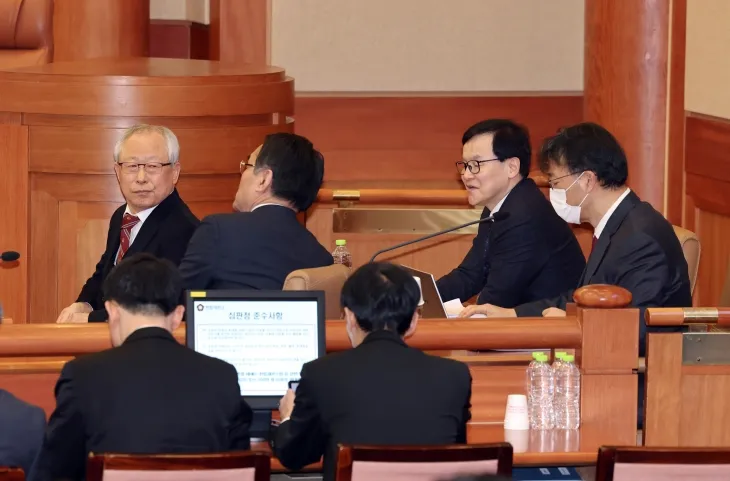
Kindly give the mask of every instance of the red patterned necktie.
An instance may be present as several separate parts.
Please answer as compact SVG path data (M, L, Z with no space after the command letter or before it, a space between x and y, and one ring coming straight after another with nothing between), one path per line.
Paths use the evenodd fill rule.
M139 223L140 219L136 216L126 213L123 216L120 237L120 249L119 249L115 264L120 262L128 250L130 245L131 231L134 226Z

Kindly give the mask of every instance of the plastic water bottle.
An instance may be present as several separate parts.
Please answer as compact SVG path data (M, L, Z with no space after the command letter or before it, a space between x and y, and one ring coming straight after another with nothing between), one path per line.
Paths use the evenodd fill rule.
M338 264L342 264L348 267L348 268L352 268L352 257L349 251L346 246L346 240L340 239L336 241L336 247L332 254L334 262Z
M559 379L560 379L566 366L564 359L567 354L566 352L555 352L554 359L552 364L554 384L553 409L554 415L554 427L557 428L564 424L564 411L562 401L559 395L558 390Z
M548 362L548 356L544 353L536 351L533 355L533 360L528 367L527 376L528 407L531 429L535 429L539 430L550 429L554 428L554 419L553 396L554 387L553 370Z
M565 355L562 360L562 364L559 370L555 372L555 387L554 406L556 418L555 427L559 429L577 429L580 425L580 371L574 363L574 355Z

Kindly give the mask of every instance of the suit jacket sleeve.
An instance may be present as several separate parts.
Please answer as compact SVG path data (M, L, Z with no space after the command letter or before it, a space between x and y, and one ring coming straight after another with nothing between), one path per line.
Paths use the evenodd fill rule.
M541 244L539 234L529 222L525 221L515 224L505 224L501 226L493 226L492 229L499 228L498 233L494 231L490 244L489 267L486 282L477 301L481 304L491 304L501 307L511 308L518 305L521 293L529 285L545 264L547 253L545 249Z
M55 389L56 407L50 418L41 450L38 457L34 470L37 480L56 479L81 479L85 476L86 462L85 429L79 403L78 383L73 379L73 360L64 366Z
M323 428L319 412L311 393L312 388L305 364L302 370L300 383L297 389L294 408L289 420L281 424L274 435L273 451L275 455L285 467L296 471L307 465L319 461L325 450L327 438Z
M489 233L489 227L486 223L479 225L479 229L477 235L473 241L472 246L459 266L446 275L440 278L437 282L437 287L441 297L444 302L457 298L464 302L478 293L482 288L484 283L485 267L485 246ZM490 214L485 210L481 217L484 218Z
M211 218L206 218L201 223L193 235L182 260L179 267L185 289L206 289L211 283L216 269L219 240L218 226L215 220Z
M557 297L540 300L519 305L515 309L517 317L538 317L542 316L542 312L547 308L554 307L565 310L567 303L572 302L574 290L569 290Z
M42 444L46 426L46 419L44 411L40 408L36 406L31 406L28 416L19 421L27 425L27 436L22 446L17 447L22 450L19 457L22 459L21 466L26 474L26 479L32 479L34 475L34 467L40 448Z

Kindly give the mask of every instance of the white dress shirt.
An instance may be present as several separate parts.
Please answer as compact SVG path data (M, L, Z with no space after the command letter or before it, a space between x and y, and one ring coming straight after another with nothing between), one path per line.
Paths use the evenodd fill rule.
M157 206L155 206L139 212L136 214L132 214L127 204L125 209L124 214L134 215L139 218L139 222L131 229L130 234L130 247L131 247L137 235L145 221ZM115 257L115 266L116 264L116 258L118 257L120 246Z
M607 223L611 216L615 211L618 207L621 202L626 198L631 191L630 188L626 188L626 189L612 205L607 211L601 219L599 223L594 230L594 236L597 240L599 238Z
M500 210L507 197L511 191L511 189L498 203L490 213L490 215L492 215Z

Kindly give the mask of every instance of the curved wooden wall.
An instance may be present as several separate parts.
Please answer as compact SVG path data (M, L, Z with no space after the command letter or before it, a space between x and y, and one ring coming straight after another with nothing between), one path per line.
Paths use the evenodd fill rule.
M112 153L114 144L124 129L139 122L168 125L180 140L182 174L178 187L181 195L197 216L229 211L239 180L239 164L269 133L294 129L287 116L293 110L293 80L276 67L223 67L215 61L140 58L121 60L97 60L56 63L32 69L0 72L0 166L10 202L0 203L0 216L5 222L0 239L0 249L21 251L22 259L16 267L0 270L0 284L6 315L17 321L54 319L61 308L73 301L103 252L110 215L123 201L113 172Z
M95 0L91 1L54 1L54 61L73 61L104 57L109 58L144 57L148 55L150 0Z

